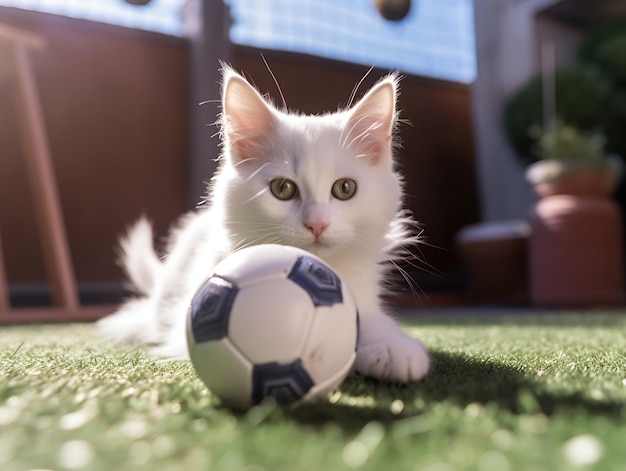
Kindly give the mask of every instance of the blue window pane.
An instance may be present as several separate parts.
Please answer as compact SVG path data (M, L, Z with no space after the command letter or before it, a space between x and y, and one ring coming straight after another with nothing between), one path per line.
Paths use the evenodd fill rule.
M160 32L172 35L181 35L181 26L180 9L185 0L152 0L148 5L139 7L131 5L121 0L0 0L0 5L51 13L77 18Z
M471 82L475 77L476 72L474 48L473 9L471 0L414 0L412 9L404 20L397 22L385 21L376 11L373 0L258 0L254 2L239 0L228 0L234 22L230 32L231 40L236 43L274 49L304 53L391 69L398 69L404 72L463 82Z
M474 80L476 74L472 0L413 0L413 7L406 18L399 22L385 21L376 11L373 0L225 0L230 7L234 22L229 35L234 43L287 51L299 52L421 75L468 83ZM121 0L0 0L0 5L43 11L176 35L182 34L180 11L185 0L153 0L146 6L138 7L130 5Z

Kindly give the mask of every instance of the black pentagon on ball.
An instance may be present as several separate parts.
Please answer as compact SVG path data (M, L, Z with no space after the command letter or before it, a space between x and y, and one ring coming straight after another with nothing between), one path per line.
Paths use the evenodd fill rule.
M311 378L304 368L300 359L288 364L281 364L273 362L254 366L252 374L252 399L253 403L257 404L265 398L270 396L274 398L279 405L289 405L302 398L312 388L314 384Z
M196 293L191 303L190 309L192 333L196 343L200 343L220 339L224 337L228 334L228 325L230 313L233 303L239 289L229 282L218 277L212 277L206 281Z
M336 273L316 259L304 255L299 258L287 277L308 292L315 306L330 306L343 302L341 282Z

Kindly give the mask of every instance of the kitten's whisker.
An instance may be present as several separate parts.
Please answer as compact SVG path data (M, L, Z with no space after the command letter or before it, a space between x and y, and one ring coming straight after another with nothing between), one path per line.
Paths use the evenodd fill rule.
M352 107L354 101L359 88L371 72L375 66L371 66L361 79L356 85L353 89L349 97L346 109L348 109ZM342 149L345 144L344 136L345 128L343 128L339 140ZM353 126L347 136L349 136L355 126Z
M352 139L350 143L348 144L347 149L350 149L355 142L356 141L361 142L368 137L369 137L371 131L373 131L381 127L382 123L378 121L377 121L373 123L368 127L368 128L358 135Z
M355 140L360 138L361 140L364 138L363 134L368 134L370 130L376 129L382 125L378 121L374 122L366 129L360 134L352 139L352 141L345 147L345 142L352 134L355 128L364 120L368 118L368 116L362 116L351 128L347 135L342 144L342 148L350 149Z
M405 263L419 271L435 276L441 277L444 273L428 263L420 250L421 257L410 251L408 247L412 247L419 251L419 245L421 242L419 239L419 234L413 237L408 237L406 244L403 246L397 247L389 254L391 258L387 261L395 266L399 270L403 269L399 265L399 263ZM365 244L361 243L361 239L367 242L370 238L367 233L361 231L355 235L352 241L353 244L363 249L369 248ZM405 274L409 273L404 270Z
M255 176L268 166L272 164L270 163L265 163L262 165L249 176L246 180L246 182L248 182L252 180Z
M364 119L365 119L365 116L362 116L357 122L352 125L344 137L344 134L347 129L347 128L342 129L342 131L340 135L340 147L345 150L346 146L345 145L348 138L352 133L357 125Z
M396 257L395 261L405 263L420 271L427 273L434 276L440 277L444 275L443 272L427 262L426 259L419 248L417 244L412 244L411 247L420 252L419 256L410 251L408 247L399 247L393 255Z
M356 85L353 89L349 98L348 105L347 103L347 108L351 107L358 91L363 82L366 78L371 72L375 66L371 66L365 74Z
M361 122L362 121L368 117L366 116L362 116L357 122L353 124L344 137L344 133L346 129L346 128L343 129L340 135L340 145L342 149L345 149L350 148L345 146L347 139L350 137L356 126L358 126Z
M266 192L269 188L266 187L264 188L253 195L242 203L242 204L246 204L251 202L252 201L253 201Z
M280 86L274 74L265 58L263 54L261 52L261 57L274 82L277 88L281 98L283 106L283 108L286 112L287 106L286 101Z
M233 165L233 167L237 167L243 164L245 164L256 159L251 158L247 158L242 160L241 160L237 162Z
M407 284L411 292L411 294L415 300L419 300L423 307L425 304L422 298L428 299L428 295L410 275L407 271L402 268L396 263L392 260L391 263L396 269L400 274Z

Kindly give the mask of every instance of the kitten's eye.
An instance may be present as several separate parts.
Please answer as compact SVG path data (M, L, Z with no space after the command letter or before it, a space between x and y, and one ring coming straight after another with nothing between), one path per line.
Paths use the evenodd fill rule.
M356 193L357 187L356 181L348 178L343 178L338 180L333 184L332 189L332 195L336 198L340 200L347 200L353 197Z
M270 181L270 189L273 195L277 198L281 200L288 200L292 199L296 197L298 193L298 189L296 184L291 180L284 178L278 178Z

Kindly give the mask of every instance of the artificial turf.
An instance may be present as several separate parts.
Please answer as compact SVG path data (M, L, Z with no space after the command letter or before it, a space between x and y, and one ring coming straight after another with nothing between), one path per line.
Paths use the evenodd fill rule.
M423 340L432 353L432 371L425 381L409 386L390 385L357 377L350 378L324 401L292 410L282 410L269 401L240 414L229 410L207 391L188 362L166 362L153 358L144 349L108 345L97 337L89 324L0 327L0 469L6 471L38 469L133 470L188 470L261 471L338 470L342 469L442 471L463 470L497 471L595 469L605 471L626 469L626 313L497 312L482 316L472 312L404 318L407 332Z

